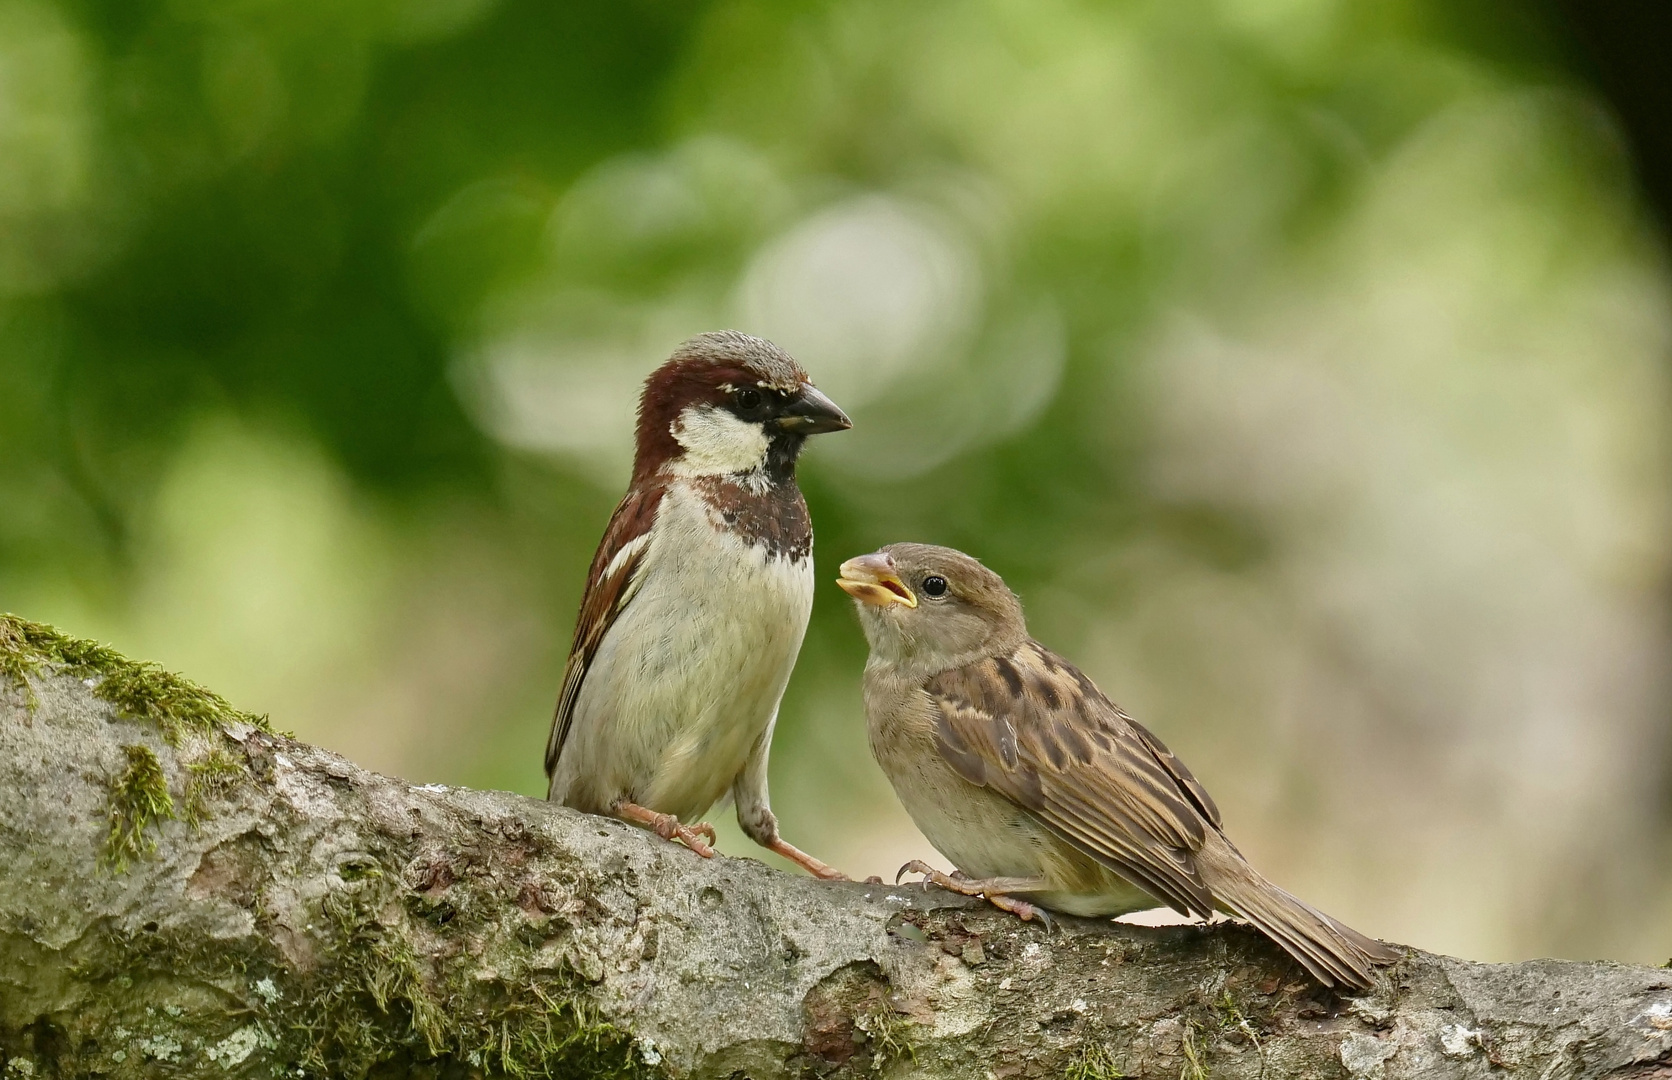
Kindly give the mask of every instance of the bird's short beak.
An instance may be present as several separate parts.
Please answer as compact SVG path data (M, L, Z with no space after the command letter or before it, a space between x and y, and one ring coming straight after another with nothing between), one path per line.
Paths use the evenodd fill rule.
M917 599L896 573L890 556L882 551L850 559L841 565L837 585L862 603L884 608L896 603L911 608L917 607Z
M803 383L799 396L788 404L775 421L782 430L796 434L807 435L848 429L852 427L851 420L835 403L811 384Z

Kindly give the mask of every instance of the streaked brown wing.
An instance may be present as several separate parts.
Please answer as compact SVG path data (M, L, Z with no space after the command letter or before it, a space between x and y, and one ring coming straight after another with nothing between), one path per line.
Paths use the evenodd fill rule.
M1183 763L1155 736L1141 725L1127 717L1118 707L1111 704L1110 707L1115 709L1147 744L1157 759L1182 787L1200 813L1216 828L1222 825L1219 809L1207 792Z
M618 505L592 562L548 742L545 764L548 777L554 773L571 725L574 708L591 662L609 629L631 598L649 545L649 533L665 488L657 485L630 491Z
M1217 808L1188 770L1156 738L1116 707L1079 670L1031 640L1009 655L943 672L926 686L939 707L935 739L942 755L966 780L989 787L1021 805L1070 842L1183 914L1212 915L1213 898L1199 876L1194 855L1219 819Z

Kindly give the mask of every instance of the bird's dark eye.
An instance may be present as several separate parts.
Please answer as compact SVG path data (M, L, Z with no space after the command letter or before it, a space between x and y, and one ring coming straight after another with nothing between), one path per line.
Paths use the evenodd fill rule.
M745 411L751 411L759 407L762 402L762 394L757 390L750 388L743 388L736 393L736 401L739 408Z
M921 591L926 595L932 597L941 597L947 592L948 584L946 578L936 575L930 575L924 579L921 585Z

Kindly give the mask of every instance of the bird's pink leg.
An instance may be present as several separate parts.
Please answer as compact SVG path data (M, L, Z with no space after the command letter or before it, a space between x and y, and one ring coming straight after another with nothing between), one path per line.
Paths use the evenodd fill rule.
M1042 908L1006 894L1010 892L1037 890L1045 885L1043 879L1027 878L1002 878L976 879L946 874L919 860L913 860L902 867L896 878L896 882L907 873L923 874L925 884L932 883L950 891L968 896L981 896L1000 909L1009 911L1025 921L1039 920L1050 926L1050 917Z
M769 849L800 866L813 876L822 879L844 881L851 880L846 875L781 839L777 838L771 843L765 846Z
M715 831L709 823L702 822L689 826L681 824L675 815L656 812L637 804L624 800L613 805L612 811L624 820L649 827L666 840L678 839L693 851L704 858L712 858L715 853L712 846L716 841Z

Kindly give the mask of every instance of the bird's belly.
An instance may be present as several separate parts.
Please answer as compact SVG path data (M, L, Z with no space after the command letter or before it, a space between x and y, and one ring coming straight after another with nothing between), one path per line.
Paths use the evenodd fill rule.
M1042 879L1046 888L1026 893L1026 898L1053 910L1081 916L1113 916L1160 906L1156 900L1081 850L1009 800L954 776L955 780L971 789L977 798L962 801L957 814L948 813L946 806L907 808L930 842L964 874L974 878L1019 877Z
M959 776L934 750L925 738L921 747L908 745L918 739L908 736L908 742L896 743L873 732L873 750L908 814L927 840L959 870L973 877L1041 877L1046 872L1055 838L1034 818L1012 802Z
M954 775L950 780L971 789L957 800L945 800L937 797L944 788L925 790L929 785L913 785L909 793L901 792L902 803L928 841L958 869L971 877L1040 877L1044 871L1047 845L1039 827L1018 808L992 793L976 788Z
M567 747L559 766L573 795L564 802L601 811L619 797L689 820L706 812L727 790L773 717L801 645L811 605L811 561L775 557L712 530L660 538L642 584L600 646L576 704L575 755Z
M1115 917L1134 912L1155 909L1165 906L1142 890L1112 872L1102 871L1099 887L1090 891L1057 889L1028 894L1027 899L1052 910L1083 917Z

